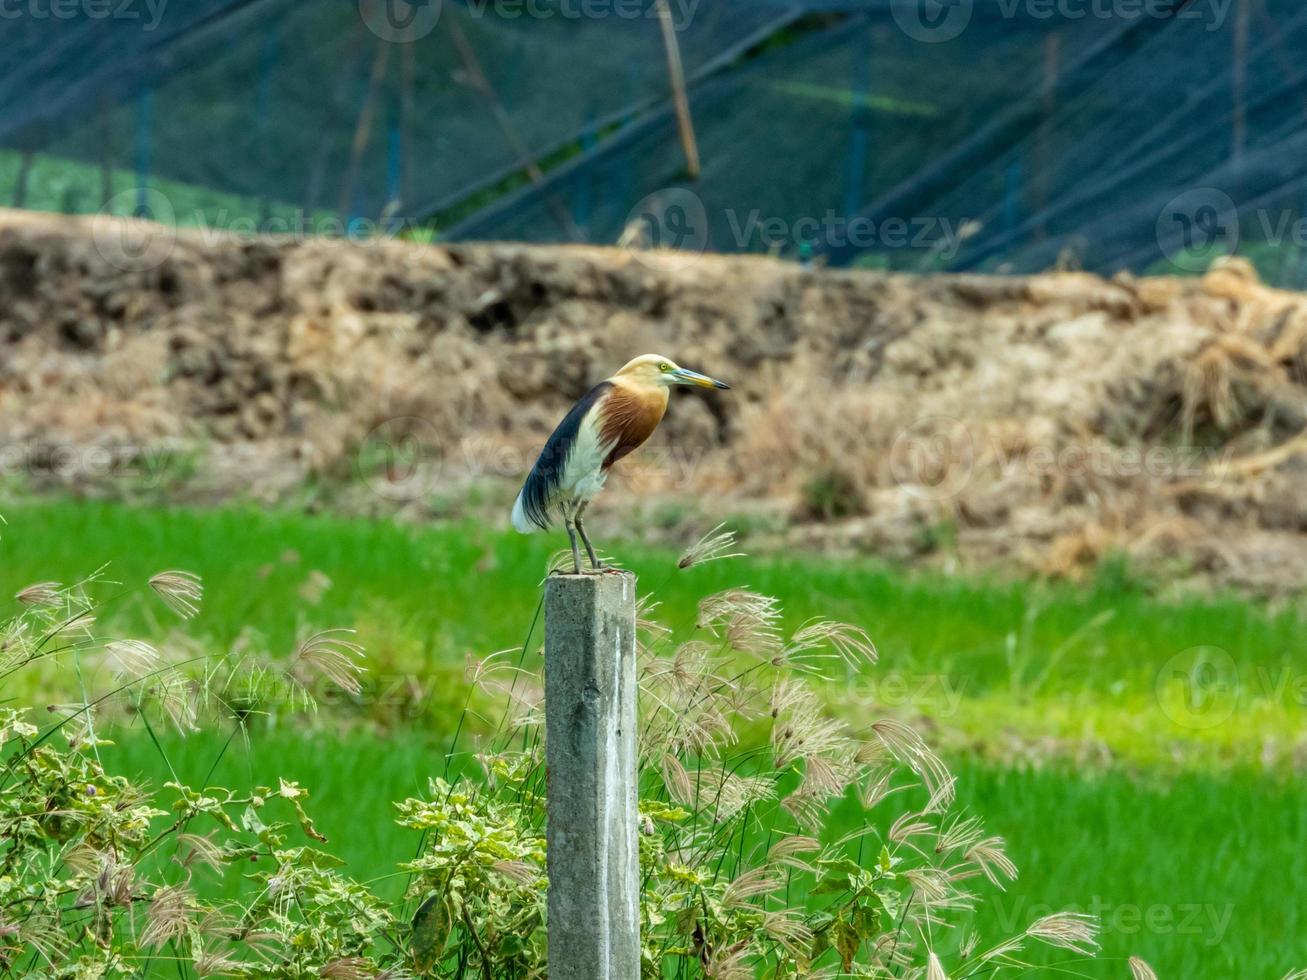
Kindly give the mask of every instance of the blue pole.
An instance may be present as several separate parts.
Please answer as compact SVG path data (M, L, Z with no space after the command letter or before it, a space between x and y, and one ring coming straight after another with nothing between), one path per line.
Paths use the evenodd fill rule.
M576 201L574 210L576 226L583 231L585 239L589 240L590 224L593 207L592 178L586 167L578 168L575 180L575 193ZM583 156L587 155L598 143L594 108L592 103L587 109L585 126L581 134L580 141Z
M843 212L846 217L852 218L861 207L869 141L870 119L870 108L871 34L869 21L864 17L861 38L854 51L853 72L851 90L853 101L846 158Z
M149 182L151 163L151 143L153 104L153 91L147 89L137 100L135 146L135 164L137 188L137 201L135 211L137 217L147 218L151 216L148 200Z
M1021 190L1022 168L1020 162L1013 162L1007 169L1005 177L1005 187L1003 207L1004 225L1005 234L1010 236L1014 233L1019 221L1019 202Z
M259 143L256 158L263 161L262 171L267 174L269 160L268 147L270 110L272 98L272 79L278 52L278 34L279 24L272 24L266 33L260 52L260 76L256 94L256 137ZM265 226L270 216L270 201L266 194L261 196L260 205L261 221Z
M391 102L391 117L388 129L387 150L386 197L385 209L388 213L394 204L398 203L401 211L405 203L402 199L403 155L403 136L401 124L402 112L400 104L400 97L397 92ZM392 227L401 219L398 211L390 215L389 221Z

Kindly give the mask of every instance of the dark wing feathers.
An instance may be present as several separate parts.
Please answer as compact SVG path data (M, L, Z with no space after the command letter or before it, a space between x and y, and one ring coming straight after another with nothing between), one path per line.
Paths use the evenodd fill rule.
M548 529L553 520L550 511L550 498L560 482L567 459L576 441L581 424L586 414L613 385L611 381L603 381L586 393L572 408L551 434L527 478L521 492L523 510L530 521L542 529Z

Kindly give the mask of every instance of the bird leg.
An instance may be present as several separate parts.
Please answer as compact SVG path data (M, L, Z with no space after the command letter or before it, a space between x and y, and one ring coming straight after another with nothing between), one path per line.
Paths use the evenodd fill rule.
M583 503L577 511L573 519L577 530L585 546L592 568L598 571L606 566L599 560L593 547L585 531L582 521L582 515L587 504Z
M569 517L565 517L564 522L570 541L571 549L574 561L574 568L575 574L582 574L581 561L577 541L577 537L574 528L574 518Z

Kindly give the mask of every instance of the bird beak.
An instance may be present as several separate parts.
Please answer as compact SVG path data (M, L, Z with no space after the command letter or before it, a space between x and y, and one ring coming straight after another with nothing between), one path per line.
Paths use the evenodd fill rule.
M688 385L694 385L707 388L729 389L730 385L722 381L714 379L699 373L682 368L678 368L671 373L677 384Z

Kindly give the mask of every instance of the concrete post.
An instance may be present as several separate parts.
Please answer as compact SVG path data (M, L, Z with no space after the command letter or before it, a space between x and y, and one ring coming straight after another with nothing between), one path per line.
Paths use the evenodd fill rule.
M640 974L636 705L635 622L636 579L629 572L591 575L553 575L547 580L545 596L545 689L547 771L548 919L548 975L551 980L637 980Z

